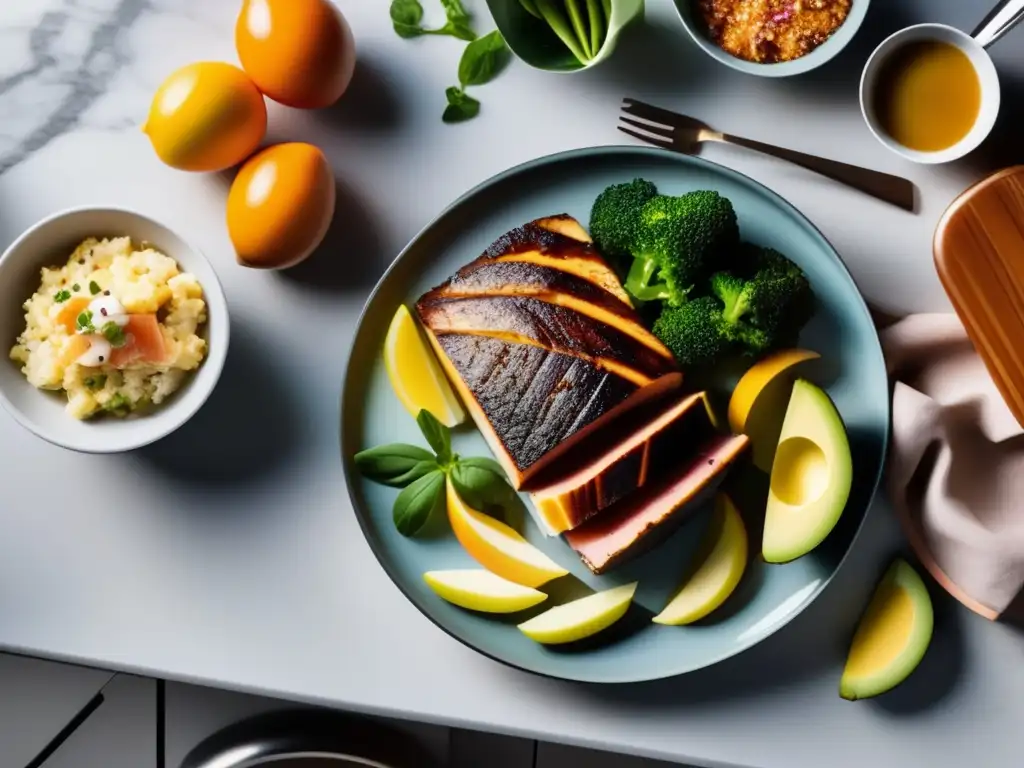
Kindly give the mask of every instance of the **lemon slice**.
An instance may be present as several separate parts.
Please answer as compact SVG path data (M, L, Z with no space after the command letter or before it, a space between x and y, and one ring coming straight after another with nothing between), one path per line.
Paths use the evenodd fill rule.
M700 545L695 565L689 577L661 613L653 618L654 623L675 626L689 624L705 617L722 605L739 584L747 563L748 543L744 525L739 513L729 498L722 493L716 497L714 514L709 528Z
M611 626L625 614L631 603L638 583L632 583L597 593L550 609L517 626L523 633L535 641L544 644L561 644L573 642L589 637Z
M480 564L499 577L527 587L536 587L564 575L568 572L506 524L467 506L460 497L449 479L447 483L447 503L449 520L456 537L465 550Z
M400 305L391 322L384 345L384 355L386 370L396 395L411 415L416 416L425 408L442 423L450 428L461 423L465 420L464 410L444 375L432 351L427 344L417 323L405 305Z
M423 574L423 578L435 593L446 601L467 609L490 613L510 613L526 609L543 602L548 597L544 592L508 581L486 570L475 569L430 571Z

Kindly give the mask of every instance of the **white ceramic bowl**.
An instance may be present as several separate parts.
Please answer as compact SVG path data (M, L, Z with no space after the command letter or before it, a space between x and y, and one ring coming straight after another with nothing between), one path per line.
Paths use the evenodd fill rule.
M982 143L994 127L1000 109L1001 93L998 73L989 55L981 44L969 35L955 28L940 24L920 24L896 32L881 43L870 57L863 72L860 85L860 101L862 113L873 135L887 148L906 159L923 164L938 164L954 161L970 153ZM959 142L943 151L924 152L911 149L895 141L882 127L875 109L875 96L879 75L887 58L905 45L924 41L936 41L954 45L968 56L980 80L982 99L978 117L970 132Z
M225 296L211 264L196 248L162 224L136 212L112 207L69 209L44 219L25 232L0 257L0 385L0 403L21 425L47 441L77 451L92 453L119 453L147 445L171 433L195 414L212 392L222 372L229 341L229 318ZM146 241L177 261L182 270L194 274L203 288L208 309L208 322L202 331L208 343L208 357L176 394L147 414L122 419L108 418L80 421L65 413L66 398L63 392L45 392L30 386L16 363L8 359L8 352L25 326L22 305L38 288L40 267L64 265L75 246L87 237L127 236L136 242Z

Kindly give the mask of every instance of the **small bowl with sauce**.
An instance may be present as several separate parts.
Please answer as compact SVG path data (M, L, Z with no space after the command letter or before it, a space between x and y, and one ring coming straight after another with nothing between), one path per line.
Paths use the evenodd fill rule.
M905 158L918 163L935 164L949 162L967 155L982 143L994 127L1000 108L1001 94L998 74L986 48L998 40L1024 17L1024 0L1002 0L972 35L942 24L920 24L897 32L882 42L868 60L861 79L860 98L862 112L871 131L883 145Z

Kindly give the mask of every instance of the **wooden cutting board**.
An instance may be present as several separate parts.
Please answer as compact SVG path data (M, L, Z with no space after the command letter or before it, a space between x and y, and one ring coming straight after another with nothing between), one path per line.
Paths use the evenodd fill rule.
M1024 427L1024 166L1017 166L999 172L970 188L958 197L941 218L934 238L934 258L939 277L968 334L1009 408L1020 424Z

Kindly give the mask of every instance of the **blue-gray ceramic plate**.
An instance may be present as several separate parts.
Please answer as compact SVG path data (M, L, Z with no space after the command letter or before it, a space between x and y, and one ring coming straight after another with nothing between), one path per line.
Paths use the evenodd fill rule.
M716 60L736 70L750 74L767 77L784 77L806 73L829 61L841 52L858 32L867 14L870 0L853 0L847 18L828 40L803 56L789 61L766 64L748 61L736 57L724 50L711 39L697 7L697 0L673 0L684 27L699 47Z
M887 378L874 326L855 284L833 248L801 214L777 195L741 174L702 160L646 148L604 147L569 152L536 160L498 175L460 198L415 238L385 274L368 301L356 333L346 374L342 414L343 463L354 509L369 544L393 581L425 615L457 640L501 662L542 675L591 682L635 682L682 674L721 661L763 640L793 619L821 593L844 559L862 523L878 483L888 437L889 405ZM362 448L395 441L423 444L415 423L392 394L380 351L391 318L400 302L408 303L481 254L490 243L507 230L544 215L567 212L586 224L593 199L608 185L641 176L652 181L665 193L677 194L700 188L714 188L734 201L744 239L783 250L806 271L821 305L800 343L823 353L822 366L811 375L828 389L849 429L854 465L853 491L840 524L820 548L791 564L769 566L755 558L735 594L700 626L666 627L649 622L675 589L701 532L706 512L699 513L663 546L622 569L601 577L592 576L560 538L545 538L531 519L524 520L523 533L573 574L552 584L553 602L640 578L636 604L619 624L580 646L562 649L537 645L515 628L524 616L497 617L472 613L441 601L421 577L427 570L477 567L440 520L431 535L408 540L397 532L391 519L395 490L365 481L352 466L352 455ZM454 434L455 448L462 455L491 455L479 433L468 424ZM753 553L760 538L757 509L748 509ZM735 473L731 479L741 497L757 483Z

